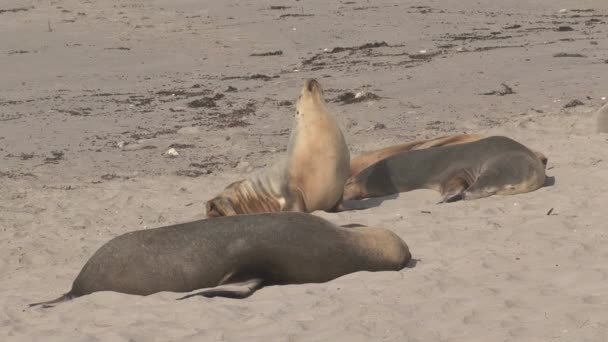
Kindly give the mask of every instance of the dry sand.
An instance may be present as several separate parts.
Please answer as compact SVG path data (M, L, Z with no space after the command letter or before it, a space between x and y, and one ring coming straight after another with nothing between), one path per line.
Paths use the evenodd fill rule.
M2 341L339 341L608 341L608 210L608 135L595 134L593 114L608 94L608 2L601 0L463 1L147 1L3 0L0 4L0 312L0 334ZM286 147L296 97L305 78L318 78L325 88L330 107L340 121L353 154L414 139L464 132L508 135L549 156L548 173L554 184L527 194L435 206L439 194L421 190L372 201L369 210L337 214L315 213L336 222L380 225L394 230L409 244L416 262L402 272L354 273L328 283L264 288L245 300L195 298L177 302L174 292L142 297L106 292L83 297L49 310L27 308L27 303L54 298L67 290L88 257L102 244L119 233L202 218L205 201L231 182L274 162ZM380 97L350 104L332 101L347 92L370 92ZM171 146L180 153L173 159L162 155ZM574 99L583 105L563 108ZM252 56L277 51L282 54Z

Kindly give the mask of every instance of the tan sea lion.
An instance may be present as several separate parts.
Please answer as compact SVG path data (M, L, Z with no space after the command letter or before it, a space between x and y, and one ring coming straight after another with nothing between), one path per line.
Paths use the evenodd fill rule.
M214 217L263 212L289 211L310 212L317 210L334 211L341 207L343 189L349 174L350 152L336 119L327 109L321 85L315 80L308 80L302 89L297 104L297 110L285 158L275 165L258 173L247 179L230 184L222 193L206 203L207 217Z
M606 104L600 108L597 113L597 124L596 129L598 133L608 133L608 104Z
M350 200L384 196L419 189L432 189L440 192L443 197L439 203L455 201L461 199L468 200L486 197L494 194L509 195L533 191L543 186L545 181L545 170L547 159L542 153L532 151L523 145L507 137L494 136L471 142L447 146L401 152L377 162L349 179L345 187L344 200Z
M203 291L185 296L179 299L200 295L208 297L246 298L262 286L288 284L319 283L328 281L347 274L360 271L397 271L405 267L411 257L408 247L404 241L390 230L354 225L347 225L354 228L340 227L314 215L302 213L266 213L208 219L164 227L130 232L116 237L99 248L84 266L74 281L70 291L55 300L32 304L48 306L99 291L112 291L137 295L148 295L162 291L187 292L207 288Z
M350 171L349 178L354 176L369 166L380 160L401 152L412 150L418 150L433 147L437 147L458 144L475 141L486 137L487 136L476 134L458 134L452 135L443 136L431 139L421 140L411 142L387 147L370 152L364 153L351 159L350 166Z

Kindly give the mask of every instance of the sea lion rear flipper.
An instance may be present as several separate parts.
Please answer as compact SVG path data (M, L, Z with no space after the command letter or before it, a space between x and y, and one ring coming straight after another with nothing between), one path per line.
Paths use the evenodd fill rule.
M367 226L360 224L356 223L353 223L349 224L342 225L339 227L348 228L354 228L367 227Z
M254 278L241 282L222 285L206 290L187 295L176 300L181 300L196 296L203 296L208 298L217 297L222 297L238 299L242 299L250 296L257 290L262 287L263 283L263 279L259 278Z
M29 307L40 306L44 307L42 308L47 308L54 307L55 304L58 304L63 302L68 301L76 297L76 296L70 293L66 293L58 298L53 300L42 302L29 304Z

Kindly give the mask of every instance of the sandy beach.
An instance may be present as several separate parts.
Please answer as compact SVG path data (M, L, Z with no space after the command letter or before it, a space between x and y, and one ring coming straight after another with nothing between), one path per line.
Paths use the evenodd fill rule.
M470 1L199 1L177 0L100 2L80 0L25 1L5 0L0 3L0 299L0 337L9 341L608 341L608 134L595 134L595 113L608 97L608 2L596 0ZM315 78L323 85L329 108L339 121L353 156L388 145L449 134L472 133L508 136L548 156L547 186L531 193L438 205L439 193L425 189L368 201L368 210L337 213L313 213L338 224L357 223L391 229L408 243L415 261L400 272L357 272L327 283L265 287L245 300L195 298L176 302L180 294L165 292L145 297L106 292L85 296L50 309L28 308L28 304L64 294L90 255L105 242L122 233L204 218L204 203L227 185L276 162L285 152L299 90L307 78ZM351 101L357 92L365 95L362 101ZM164 153L172 147L179 155L172 157Z

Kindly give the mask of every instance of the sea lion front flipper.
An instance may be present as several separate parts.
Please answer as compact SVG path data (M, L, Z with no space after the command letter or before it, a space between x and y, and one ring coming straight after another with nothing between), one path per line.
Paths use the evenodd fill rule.
M457 191L453 191L446 194L444 196L437 204L448 203L464 200L471 200L483 198L491 196L497 193L497 188L493 183L495 182L491 175L486 174L479 177L476 181L474 181L468 188Z
M181 300L196 296L203 296L208 298L219 297L224 297L228 298L241 299L246 298L253 294L257 290L262 287L263 279L259 278L254 278L241 282L222 285L209 289L187 295L176 300Z
M286 201L285 206L280 211L297 212L304 212L304 213L308 212L307 210L305 194L297 187L290 187L289 189L288 196L286 196L285 201Z
M441 200L436 204L449 203L465 199L464 198L464 193L470 186L474 180L472 173L469 170L463 169L455 172L443 180L440 185L440 191L443 196Z
M472 200L484 198L491 196L497 193L499 189L503 187L506 182L502 181L502 178L498 172L488 172L481 175L467 190L463 192L462 197L463 200Z

